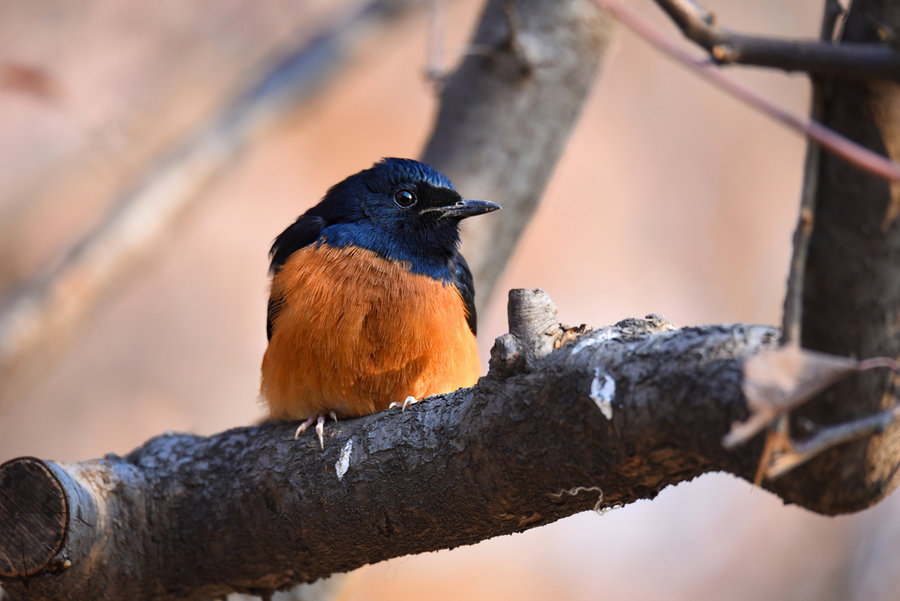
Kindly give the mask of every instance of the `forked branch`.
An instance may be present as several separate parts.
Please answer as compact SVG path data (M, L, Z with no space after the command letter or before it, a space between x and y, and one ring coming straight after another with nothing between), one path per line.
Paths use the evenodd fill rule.
M731 31L716 24L713 15L691 0L656 0L657 4L665 11L686 37L708 51L712 59L719 64L741 64L773 68L789 71L801 71L822 76L858 79L887 79L900 82L900 51L894 46L884 43L851 43L838 45L825 41L806 39L786 39L745 35Z

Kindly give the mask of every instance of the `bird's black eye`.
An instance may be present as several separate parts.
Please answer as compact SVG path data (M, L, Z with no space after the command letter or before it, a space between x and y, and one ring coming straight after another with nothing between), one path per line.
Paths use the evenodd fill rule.
M399 206L403 208L408 208L415 204L417 200L415 195L412 191L403 189L395 193L394 198L395 203Z

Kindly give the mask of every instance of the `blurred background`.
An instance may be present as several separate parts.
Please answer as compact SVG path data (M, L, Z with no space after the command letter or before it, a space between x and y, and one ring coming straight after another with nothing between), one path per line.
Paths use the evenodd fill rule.
M209 434L258 419L258 368L266 342L267 251L274 236L322 195L329 185L385 156L417 156L429 132L438 102L427 78L428 6L416 2L367 32L337 70L298 108L254 140L200 196L156 247L153 258L135 263L136 275L115 285L68 342L26 374L0 383L0 462L25 454L71 462L130 450L164 429ZM505 331L506 289L541 286L556 301L563 322L599 326L657 311L679 325L731 322L778 324L806 145L798 135L739 104L621 30L542 203L480 319L479 338L484 364L494 338ZM153 163L239 88L246 75L281 49L309 40L353 10L357 3L289 0L224 0L214 3L41 0L9 0L0 4L0 289L0 306L62 259L66 250L94 226ZM713 474L664 490L657 499L602 514L583 513L548 526L450 551L401 558L362 568L352 577L348 599L633 599L896 599L900 578L893 561L900 549L900 501L896 495L860 514L828 519L791 506L728 475ZM709 0L721 23L742 31L788 36L817 36L822 0ZM796 112L806 113L809 91L805 77L736 68L730 72ZM447 0L444 43L448 69L457 63L481 9L479 0ZM633 7L680 38L649 0L639 0Z

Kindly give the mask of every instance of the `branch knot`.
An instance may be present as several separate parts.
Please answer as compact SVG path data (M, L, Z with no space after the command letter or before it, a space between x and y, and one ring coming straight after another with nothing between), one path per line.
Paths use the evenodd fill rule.
M539 361L567 342L586 330L586 326L566 327L559 324L557 308L546 292L540 289L529 290L523 289L514 289L509 291L508 310L509 332L497 338L491 350L490 371L493 375L507 377L515 373L529 370Z

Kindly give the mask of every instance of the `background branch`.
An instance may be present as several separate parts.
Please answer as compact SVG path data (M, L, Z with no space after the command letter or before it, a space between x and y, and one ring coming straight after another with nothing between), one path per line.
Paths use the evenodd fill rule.
M897 48L876 40L865 42L836 45L825 39L819 41L807 40L789 40L739 34L718 26L712 16L691 0L656 0L657 4L665 11L686 37L706 49L717 63L751 65L781 69L787 71L802 71L821 76L861 79L889 79L900 82L900 53Z
M147 259L170 237L181 215L202 198L202 192L219 176L225 173L246 146L266 127L288 115L313 94L333 71L361 46L375 24L398 17L411 3L407 0L374 0L312 39L294 47L273 47L243 75L244 87L238 85L233 97L223 102L217 111L141 174L129 192L122 196L97 226L73 246L57 266L18 292L0 312L0 378L5 384L0 401L15 392L9 383L38 358L47 361L109 291L124 284L130 274L141 273L134 266Z
M788 126L801 132L844 160L880 177L895 182L900 182L900 163L875 151L870 147L806 117L799 116L779 106L737 81L726 76L713 65L700 63L692 59L688 54L665 38L654 27L635 12L615 0L593 0L596 4L608 10L633 31L667 55L698 73L737 98Z
M883 180L826 152L819 154L811 235L803 282L800 343L804 348L850 357L900 356L900 251L900 184ZM823 454L797 469L788 480L775 483L780 495L788 499L803 498L813 492L821 499L816 507L849 512L868 506L872 498L888 495L900 480L900 428L893 424L880 436L868 437ZM845 80L824 81L823 123L841 134L896 161L900 159L900 85L890 81L861 82ZM898 375L871 370L842 381L793 414L793 432L805 432L804 424L814 424L816 429L837 425L894 408L898 402ZM874 13L894 19L883 24L900 31L900 12L890 0L855 0L844 25L842 42L872 42L880 39L879 24L868 17ZM843 474L847 483L838 490L825 485L818 476L822 473Z
M592 86L611 34L611 21L588 0L562 0L558 2L492 0L487 3L465 59L445 85L435 126L421 156L423 160L444 172L468 196L493 200L503 206L503 218L486 220L466 238L464 252L474 275L478 311L482 310L521 233L534 212Z

